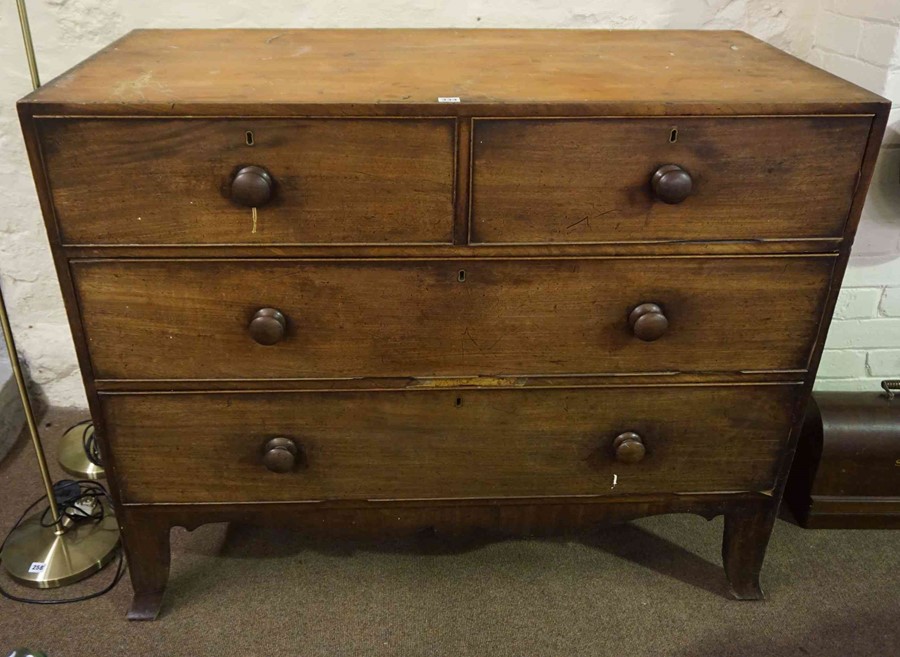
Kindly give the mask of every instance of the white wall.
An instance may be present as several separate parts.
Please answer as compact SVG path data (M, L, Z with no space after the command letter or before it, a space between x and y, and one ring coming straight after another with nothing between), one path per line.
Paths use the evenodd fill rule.
M879 27L897 23L889 10L898 0L832 0L821 6L820 0L573 0L462 0L441 3L422 0L312 0L296 4L280 0L200 0L189 2L170 0L31 0L28 5L43 80L48 80L129 30L140 27L443 27L676 28L742 29L798 56L809 59L874 89L888 80L889 66L881 59L887 37ZM83 391L12 104L30 89L13 1L0 3L0 181L0 279L8 299L19 344L35 378L53 404L84 405ZM856 385L881 356L900 360L900 262L893 258L900 243L887 227L890 167L883 168L878 202L886 209L867 213L864 238L875 250L887 242L878 231L890 234L891 252L870 253L856 264L850 280L862 290L842 299L847 323L835 332L853 334L831 343L825 370L842 375L841 385ZM843 24L831 25L828 19L842 15L845 3L857 12L860 34L847 27L853 46L843 44ZM874 333L854 315L863 314L891 329ZM897 320L875 319L879 302L884 313L896 313ZM875 302L881 288L898 288ZM854 342L856 334L869 336L865 345ZM830 33L838 34L835 42L826 42ZM898 352L873 348L895 346ZM895 80L892 95L900 99ZM872 337L885 333L885 343Z
M816 384L817 389L860 390L878 389L881 379L900 377L900 0L827 0L817 12L810 62L894 100L890 121L837 307Z

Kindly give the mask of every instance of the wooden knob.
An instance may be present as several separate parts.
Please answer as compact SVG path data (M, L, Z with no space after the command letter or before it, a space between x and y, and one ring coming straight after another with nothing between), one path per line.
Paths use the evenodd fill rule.
M297 465L301 451L292 439L285 437L275 437L268 440L264 445L262 459L263 465L269 470L276 473L285 473L294 469Z
M273 345L281 341L284 337L286 326L286 320L283 314L275 308L264 308L257 311L254 315L248 327L249 332L254 341L262 345Z
M689 173L678 165L668 164L660 167L655 171L651 179L651 184L654 195L660 200L668 204L677 204L682 202L692 193L693 181Z
M664 335L668 328L668 321L661 307L654 303L643 303L634 308L630 314L628 320L634 335L641 340L646 341L655 341Z
M272 197L274 184L272 176L262 167L251 165L238 170L231 183L231 198L234 202L247 207L259 207L265 205Z
M623 463L636 463L642 460L647 452L641 436L634 432L629 431L621 434L616 437L613 442L613 450L616 460Z

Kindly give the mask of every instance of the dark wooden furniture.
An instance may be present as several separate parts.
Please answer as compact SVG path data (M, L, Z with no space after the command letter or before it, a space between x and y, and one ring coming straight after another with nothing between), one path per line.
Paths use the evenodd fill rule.
M189 30L135 31L19 103L20 114L91 406L118 510L135 593L130 618L156 617L168 576L170 527L231 520L294 525L334 533L487 529L532 534L561 532L652 514L682 512L726 516L722 560L736 598L760 598L759 573L889 109L888 102L737 32Z
M900 528L900 396L860 392L816 392L809 402L785 495L791 509L802 526L810 528Z

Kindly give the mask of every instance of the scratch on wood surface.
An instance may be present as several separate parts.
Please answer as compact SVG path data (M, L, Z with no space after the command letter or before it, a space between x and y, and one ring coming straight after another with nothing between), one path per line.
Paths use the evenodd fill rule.
M153 79L153 71L146 71L133 80L120 82L112 89L112 94L121 99L125 99L132 98L136 96L141 99L145 99L145 90L150 89L155 89L159 91L166 92L170 90L161 83Z
M449 388L470 386L483 387L523 387L526 383L526 378L520 377L505 377L477 376L475 377L448 377L426 378L416 378L412 379L408 387L443 388Z
M571 230L577 226L581 224L586 223L588 228L590 228L590 223L589 218L590 217L586 216L581 219L567 226L567 230Z
M501 341L502 337L498 338L492 342L486 347L482 347L469 332L469 328L466 327L463 334L466 337L471 341L480 352L484 353L488 353L492 352L493 348ZM463 351L463 355L465 355L464 350Z
M579 226L583 224L586 228L591 229L590 216L584 216L584 217L566 226L566 230L570 231ZM596 217L602 217L611 213L616 212L620 209L616 208L612 208L596 215Z

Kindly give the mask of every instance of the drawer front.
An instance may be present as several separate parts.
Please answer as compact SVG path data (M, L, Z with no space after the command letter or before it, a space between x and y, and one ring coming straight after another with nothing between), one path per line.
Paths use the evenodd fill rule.
M840 237L845 226L872 117L764 118L677 118L665 119L553 120L477 120L475 124L471 241L475 242L513 243L666 241L673 240L735 240ZM675 204L664 202L653 191L652 176L663 165L678 165L691 177L691 194ZM658 193L672 202L683 193L681 172L665 176Z
M194 260L73 261L71 265L95 377L102 379L226 379L581 374L805 369L817 330L834 258L806 256L802 257L392 261ZM649 308L658 307L631 325L636 307Z
M63 244L450 243L452 239L455 123L447 120L53 120L40 122L41 143ZM245 204L270 193L271 199L259 205L254 223L251 207L232 199L235 173L249 164L265 168L272 182L260 193L260 176L249 175L235 193ZM248 201L255 192L263 195Z
M229 502L298 500L499 497L767 490L773 485L777 461L788 437L792 405L799 386L736 386L728 387L357 392L248 393L153 395L101 395L107 435L125 502ZM297 448L297 458L267 455L265 446L275 437L288 438ZM627 431L637 435L623 451L615 452L616 438ZM638 463L618 460L641 454L634 444L639 439L645 455ZM263 464L267 460L288 470L274 473Z

